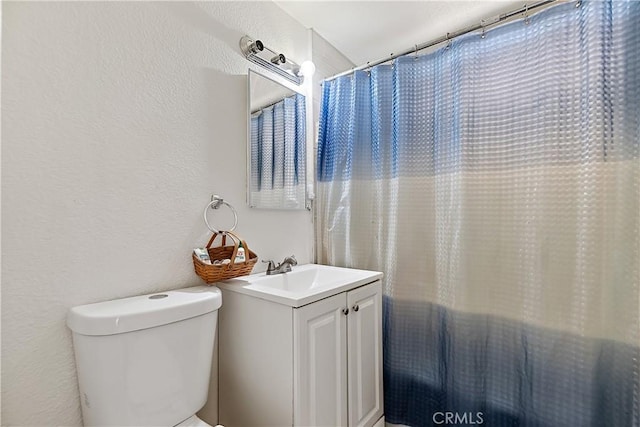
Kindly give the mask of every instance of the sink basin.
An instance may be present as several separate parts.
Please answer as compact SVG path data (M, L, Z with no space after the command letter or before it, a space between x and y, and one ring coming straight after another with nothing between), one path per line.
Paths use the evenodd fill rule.
M313 264L307 264L293 267L291 272L269 276L263 273L240 277L222 282L217 284L220 288L245 294L294 307L299 307L329 296L358 287L382 278L381 272L354 269Z

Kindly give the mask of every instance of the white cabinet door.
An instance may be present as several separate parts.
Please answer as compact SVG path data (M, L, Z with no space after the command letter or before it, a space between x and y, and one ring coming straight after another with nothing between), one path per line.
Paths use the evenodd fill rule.
M349 408L349 427L371 427L378 421L383 414L382 375L382 302L381 281L361 287L347 293L347 300L349 309L348 320L348 386Z
M348 419L347 392L347 351L346 347L347 319L346 311L347 305L345 292L294 310L294 382L294 426L347 426Z

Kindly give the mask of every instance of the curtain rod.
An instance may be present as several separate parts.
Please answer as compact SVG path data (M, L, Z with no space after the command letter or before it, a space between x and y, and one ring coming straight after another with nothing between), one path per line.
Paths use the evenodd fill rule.
M479 24L472 25L457 31L449 33L443 36L407 49L398 54L391 54L390 56L358 66L325 79L323 81L329 81L339 77L351 74L357 71L364 70L409 54L417 52L451 40L460 36L501 23L514 17L522 13L525 19L529 18L529 13L555 3L574 1L572 0L543 0L530 4L526 4L522 7L487 19L483 19ZM579 7L581 2L577 0L576 7Z
M255 110L251 111L251 114L253 114L261 111L268 108L272 107L288 98L296 98L294 97L298 94L291 94L293 95L286 96L273 102L266 104L265 106L259 107Z

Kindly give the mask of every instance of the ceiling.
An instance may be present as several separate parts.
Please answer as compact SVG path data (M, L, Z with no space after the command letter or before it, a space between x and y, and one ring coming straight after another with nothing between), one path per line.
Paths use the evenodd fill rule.
M395 1L292 1L274 0L280 7L306 27L312 28L341 52L356 65L360 65L439 37L467 26L478 23L482 20L524 6L524 1L502 0L488 1L484 0L468 1L449 0Z

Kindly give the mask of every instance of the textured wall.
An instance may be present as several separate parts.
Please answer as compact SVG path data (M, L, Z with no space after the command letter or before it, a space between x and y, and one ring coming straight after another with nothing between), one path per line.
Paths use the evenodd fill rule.
M245 203L246 123L246 63L236 46L244 33L263 39L267 45L277 47L299 62L308 58L308 35L303 27L270 2L178 3L120 2L3 3L2 21L2 256L2 422L7 425L80 425L81 419L70 333L64 324L67 310L75 305L200 284L191 267L190 249L206 242L207 232L200 213L214 191L236 206L240 220L238 230L262 258L278 259L294 252L303 264L312 258L312 224L310 212L248 210ZM223 228L231 219L216 211L210 218Z

